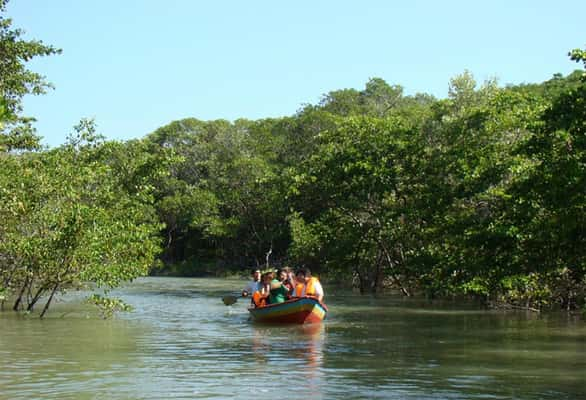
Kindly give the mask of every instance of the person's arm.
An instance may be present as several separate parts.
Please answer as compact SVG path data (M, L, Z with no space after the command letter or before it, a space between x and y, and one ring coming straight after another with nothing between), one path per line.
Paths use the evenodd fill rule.
M283 286L281 282L279 281L275 282L273 280L270 284L270 289L277 289L282 286Z
M291 297L300 297L301 293L297 293L297 287L299 282L297 280L294 274L292 272L290 276L290 281L292 286L291 293Z
M323 299L324 295L323 288L320 282L319 281L315 281L317 282L314 282L314 288L316 295L317 299L321 302Z
M270 284L266 285L262 285L260 292L262 297L268 297L270 293Z
M253 294L252 282L248 282L244 289L243 289L241 294L242 294L243 297L246 297Z

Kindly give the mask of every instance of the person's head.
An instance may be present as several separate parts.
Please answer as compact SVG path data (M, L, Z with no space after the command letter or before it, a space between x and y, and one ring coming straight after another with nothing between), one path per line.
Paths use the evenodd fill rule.
M287 278L287 274L285 270L286 269L278 269L276 275L277 279L281 282L285 281Z
M307 282L311 277L311 271L308 269L310 268L300 268L296 273L296 279L301 282Z
M288 266L286 266L282 268L282 270L286 277L286 279L292 280L293 278L293 269Z
M305 282L306 273L304 269L300 269L296 271L295 276L297 281L300 282Z
M266 284L271 282L274 278L274 273L272 272L267 272L263 274L262 275L262 283Z
M256 282L260 281L261 277L261 271L258 269L252 269L251 271L251 275L252 279Z

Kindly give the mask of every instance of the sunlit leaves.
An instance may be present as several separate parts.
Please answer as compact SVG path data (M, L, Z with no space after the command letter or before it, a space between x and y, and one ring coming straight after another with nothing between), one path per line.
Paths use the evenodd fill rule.
M102 156L110 154L97 139L92 122L83 122L77 128L77 139L57 149L40 153L30 153L19 155L6 155L0 158L3 167L0 176L0 191L3 200L0 205L0 214L5 222L0 233L0 276L4 286L16 299L15 308L24 305L30 312L43 294L51 295L57 291L78 287L90 281L99 287L110 288L148 273L159 250L158 232L161 227L157 220L146 190L136 186L128 192L124 184L127 177L111 166L111 160Z
M52 87L43 76L28 69L26 64L32 59L41 56L46 56L60 53L61 50L45 44L41 41L35 40L22 40L24 31L12 27L12 20L5 15L7 0L0 0L0 134L0 152L13 150L34 148L38 146L38 137L34 133L31 123L33 119L22 116L22 98L28 94L38 95L45 93L46 89Z

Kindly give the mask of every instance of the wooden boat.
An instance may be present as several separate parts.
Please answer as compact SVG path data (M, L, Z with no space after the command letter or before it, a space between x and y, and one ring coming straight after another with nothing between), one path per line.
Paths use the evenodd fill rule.
M326 317L327 311L327 306L316 298L311 296L307 297L297 297L282 303L270 304L262 307L250 308L248 309L254 321L266 323L289 324L298 324L319 323Z

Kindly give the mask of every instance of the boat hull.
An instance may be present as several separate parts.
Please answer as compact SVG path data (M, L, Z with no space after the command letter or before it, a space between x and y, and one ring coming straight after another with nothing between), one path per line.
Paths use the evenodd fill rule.
M326 317L327 311L327 307L317 299L312 297L302 297L289 300L283 303L272 304L262 307L248 309L254 321L265 323L288 324L300 324L319 323Z

